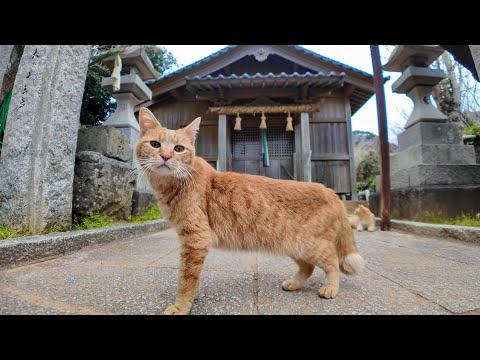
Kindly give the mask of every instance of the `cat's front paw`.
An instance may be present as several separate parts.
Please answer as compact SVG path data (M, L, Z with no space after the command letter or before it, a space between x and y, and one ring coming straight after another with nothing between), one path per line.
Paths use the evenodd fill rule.
M189 314L190 310L191 309L184 306L176 305L171 305L166 308L164 312L165 315L185 315Z
M320 297L326 298L328 299L336 297L336 296L338 293L338 286L326 285L325 285L321 287L318 293Z
M301 286L302 285L292 279L288 279L290 280L285 280L282 284L282 289L286 291L294 291L300 288Z

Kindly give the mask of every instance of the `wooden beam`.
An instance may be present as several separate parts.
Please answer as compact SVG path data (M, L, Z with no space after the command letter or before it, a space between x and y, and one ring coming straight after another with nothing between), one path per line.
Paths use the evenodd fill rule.
M345 118L337 119L323 119L315 118L317 119L312 119L311 118L310 123L347 123L347 121Z
M174 89L170 91L170 92L175 99L179 101L183 100L182 99L182 96L179 90L178 89Z
M227 116L220 114L218 120L218 150L217 171L227 171Z
M350 161L350 157L347 153L347 155L322 155L312 156L311 159L313 161Z
M307 182L311 182L311 158L310 137L309 114L306 112L302 112L300 118L300 126L301 146L302 156L301 154L302 163L303 181Z
M299 96L299 90L296 88L277 88L273 89L269 88L238 88L234 89L224 89L224 94L225 98L248 99L260 97L279 98L293 98ZM197 100L210 101L218 97L218 92L214 91L196 91L192 87L190 91L195 92ZM318 89L313 88L308 90L311 97L328 96L330 90ZM332 95L336 92L333 92L329 95Z
M376 98L378 123L380 143L381 173L381 189L380 204L382 221L381 222L381 230L386 231L390 230L391 224L390 220L391 214L391 193L390 172L389 153L388 132L383 78L382 73L382 67L380 58L379 45L370 45L371 55L374 74L374 83Z
M238 113L243 114L252 114L265 112L266 113L283 113L292 112L297 113L301 112L304 113L315 112L318 110L319 104L283 104L281 105L253 106L246 106L242 105L236 106L229 106L209 107L209 112L230 115L234 115Z
M350 184L351 188L350 190L351 194L351 200L357 200L356 181L355 163L352 133L351 114L350 101L347 96L345 99L345 110L347 125L347 143L349 155Z

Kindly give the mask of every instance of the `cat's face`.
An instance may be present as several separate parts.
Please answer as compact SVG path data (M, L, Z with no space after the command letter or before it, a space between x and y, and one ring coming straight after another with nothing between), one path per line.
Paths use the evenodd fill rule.
M162 127L153 114L146 108L141 108L139 112L139 122L141 131L140 136L137 142L135 151L138 163L144 171L150 172L154 172L160 175L181 177L186 172L188 172L195 156L195 140L200 124L201 118L196 118L190 125L178 130L172 130Z
M362 205L360 205L355 209L354 213L359 216L362 217L369 216L371 214L370 210L366 207Z

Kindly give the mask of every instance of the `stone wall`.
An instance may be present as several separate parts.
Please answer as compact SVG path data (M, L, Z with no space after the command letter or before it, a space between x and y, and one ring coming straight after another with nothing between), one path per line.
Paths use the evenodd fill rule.
M475 217L480 211L480 185L462 186L438 186L397 189L391 190L391 197L392 219L419 221L426 221L433 216L438 218L447 219L456 218L465 215ZM371 211L376 215L380 217L380 194L376 193L370 196L369 203Z

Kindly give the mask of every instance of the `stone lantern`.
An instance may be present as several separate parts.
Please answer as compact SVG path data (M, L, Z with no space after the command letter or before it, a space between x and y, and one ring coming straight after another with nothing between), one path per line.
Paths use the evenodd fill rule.
M138 137L140 130L138 122L135 117L134 113L135 106L144 101L152 99L152 91L145 85L144 81L158 77L159 73L154 68L146 53L144 46L130 46L120 55L122 62L122 73L120 81L120 90L113 92L113 79L110 77L102 79L102 86L110 92L117 102L117 108L115 111L103 125L117 128L128 137L133 148ZM112 70L114 66L114 56L104 59L103 64Z
M135 116L135 106L144 101L151 100L152 96L151 90L146 86L144 81L156 78L160 75L154 68L146 53L145 47L137 45L128 47L125 50L120 56L122 61L122 74L120 80L120 90L113 92L113 80L111 77L102 79L102 86L108 90L117 101L117 109L103 125L108 126L115 127L128 137L131 146L134 152L136 142L139 136L140 130L139 124ZM148 207L156 202L154 193L146 181L140 181L137 175L135 182L135 187L133 192L132 205L132 214L142 213ZM114 69L115 56L104 59L103 63L112 70ZM133 155L131 159L136 159Z
M398 137L399 152L390 156L392 200L392 215L400 219L423 220L433 215L445 218L450 218L466 214L474 215L480 211L480 167L477 163L473 146L463 144L462 132L458 125L447 122L447 117L431 103L431 94L434 86L447 76L442 71L428 67L445 51L441 47L425 45L401 45L396 48L387 63L383 66L383 70L403 72L401 76L392 84L392 90L397 93L405 94L413 101L414 107L402 133ZM379 208L379 195L369 197L372 208Z
M444 50L438 46L412 45L406 46L403 45L396 47L387 64L383 66L383 70L403 72L401 76L392 86L393 92L407 95L413 102L414 106L413 111L405 126L405 130L420 122L432 122L441 123L446 122L447 117L442 113L432 104L430 100L433 87L446 77L442 70L429 68L429 65L442 54Z

